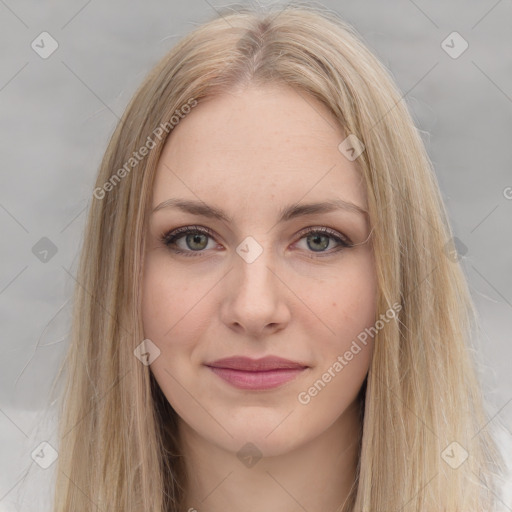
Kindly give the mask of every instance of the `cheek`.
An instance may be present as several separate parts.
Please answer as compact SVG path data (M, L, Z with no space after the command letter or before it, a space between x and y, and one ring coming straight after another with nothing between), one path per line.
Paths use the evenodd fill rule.
M201 301L208 289L208 283L206 279L201 280L169 264L168 258L161 251L157 253L149 253L146 259L143 281L142 315L145 337L154 338L161 344L167 345L174 339L181 339L183 333L188 333L188 337L197 324L189 322L192 317L196 319L201 309Z
M172 328L173 322L173 313L179 305L179 301L176 300L176 293L171 293L171 285L170 278L166 275L159 271L159 266L153 262L149 262L146 266L143 282L142 315L145 336L151 339L162 341L167 331ZM178 284L173 280L174 286Z
M347 259L341 271L337 272L335 278L325 281L322 286L316 288L317 292L308 294L308 302L317 315L308 328L313 332L324 333L318 337L323 340L322 348L318 347L323 356L327 355L332 358L334 354L342 353L349 348L352 342L366 329L374 325L375 320L378 288L376 275L371 254L365 253L359 255L355 254L351 260Z
M206 315L201 315L201 299L207 291L206 285L201 283L174 266L172 268L162 251L148 254L145 264L142 291L142 319L145 337L151 340L160 350L160 355L151 364L150 369L167 399L179 414L186 414L188 401L190 397L178 383L189 382L193 381L192 367L190 363L196 340L204 326L198 319Z
M317 333L315 350L317 359L317 364L314 372L302 388L297 398L311 428L321 430L338 419L355 400L369 368L373 346L373 340L368 331L375 323L376 307L378 286L372 261L369 257L360 259L357 265L347 265L347 272L338 273L336 279L328 286L324 288L324 293L312 298L321 306L320 312L323 325L309 327Z

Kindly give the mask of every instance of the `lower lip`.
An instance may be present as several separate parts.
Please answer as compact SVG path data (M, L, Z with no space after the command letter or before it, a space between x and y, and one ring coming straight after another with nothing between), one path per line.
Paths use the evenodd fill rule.
M292 380L302 373L307 368L280 369L265 371L246 371L213 367L209 366L208 368L221 378L232 385L240 389L261 390L274 388Z

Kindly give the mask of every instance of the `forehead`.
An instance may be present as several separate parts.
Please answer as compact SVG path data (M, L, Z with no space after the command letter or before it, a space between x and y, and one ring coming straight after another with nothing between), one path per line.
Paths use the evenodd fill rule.
M289 87L272 85L263 87L250 87L244 90L213 97L200 103L175 126L168 138L158 164L154 190L154 204L164 201L170 192L195 199L214 200L217 204L230 203L235 195L241 203L263 206L262 201L285 199L299 201L303 197L308 200L324 200L327 193L331 197L340 197L365 207L365 190L357 167L337 149L346 136L336 119L325 105L306 93Z

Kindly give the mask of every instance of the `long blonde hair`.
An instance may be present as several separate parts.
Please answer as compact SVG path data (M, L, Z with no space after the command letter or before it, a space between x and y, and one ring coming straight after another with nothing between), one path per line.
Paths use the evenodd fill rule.
M60 448L56 474L55 512L100 510L157 512L186 510L183 498L187 483L176 427L176 415L145 365L133 354L144 338L141 316L141 287L146 225L155 171L166 137L173 134L171 120L186 104L251 84L284 83L325 103L346 133L355 135L366 147L356 162L366 184L378 281L377 316L396 302L402 305L398 320L376 334L373 357L365 385L360 458L353 490L344 511L456 512L492 510L495 487L493 475L501 466L500 454L488 430L479 383L470 352L475 313L461 265L449 255L451 233L433 169L401 94L383 65L368 50L355 30L331 11L294 2L279 11L240 7L222 13L185 36L154 68L133 97L111 139L99 169L77 275L71 346L60 371L67 370L59 431ZM150 149L135 165L131 159L144 145Z

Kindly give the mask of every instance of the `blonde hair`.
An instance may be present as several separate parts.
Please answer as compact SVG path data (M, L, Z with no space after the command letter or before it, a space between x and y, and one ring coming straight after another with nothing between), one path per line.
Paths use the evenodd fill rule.
M328 107L345 131L356 136L366 148L356 161L366 185L378 281L377 316L397 302L403 305L397 320L378 332L366 384L359 463L352 493L344 506L346 511L458 512L492 510L495 487L493 476L502 462L488 429L480 388L469 345L475 326L475 313L461 266L446 255L452 235L430 160L401 95L385 68L367 48L354 30L333 12L295 2L276 12L240 6L205 23L183 38L153 69L130 102L107 147L95 185L106 192L92 200L77 277L71 346L62 366L68 373L62 402L54 511L59 512L97 510L158 512L184 510L183 497L187 484L176 426L176 415L146 367L133 354L144 338L141 316L141 286L147 217L155 171L166 137L155 137L155 129L165 125L184 104L250 85L288 84L301 94L310 94ZM109 188L104 186L151 137L154 145L144 157ZM468 453L468 458L456 470L447 463L446 453Z

